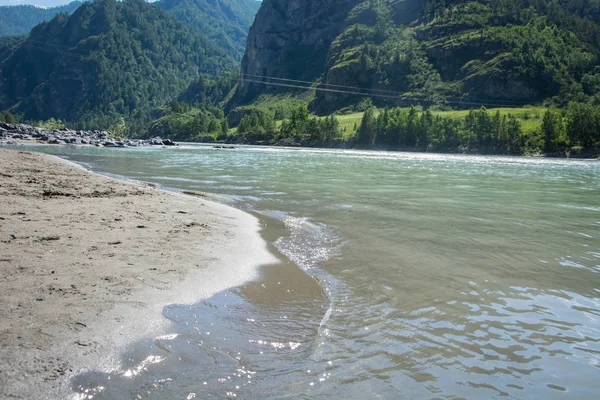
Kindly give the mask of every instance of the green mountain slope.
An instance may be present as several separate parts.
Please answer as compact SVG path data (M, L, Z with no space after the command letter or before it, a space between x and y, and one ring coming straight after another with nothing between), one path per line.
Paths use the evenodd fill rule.
M199 30L213 40L226 51L229 55L238 60L242 57L246 43L247 34L261 3L255 0L161 0L157 3L163 8L185 24Z
M574 100L599 102L600 74L600 1L596 0L393 0L343 1L331 0L299 1L298 7L286 7L283 0L265 0L250 33L242 66L245 82L237 95L247 103L261 93L291 90L263 76L304 80L321 84L321 88L335 91L318 91L310 107L319 112L326 113L357 102L363 97L348 92L370 93L376 104L403 105L414 104L467 107L484 104L490 106L515 106L547 100L562 105Z
M236 68L234 61L209 39L198 31L190 29L157 6L141 0L100 0L84 4L71 16L61 15L34 28L29 37L20 41L8 51L9 56L0 61L0 109L10 109L24 120L44 120L50 118L60 118L76 126L88 128L105 128L124 118L133 134L139 133L149 120L151 110L166 104L182 92L203 70L224 71Z
M30 5L8 6L0 6L0 36L26 35L32 28L43 21L47 21L55 17L57 14L64 13L70 14L76 10L82 3L81 1L74 1L70 3L62 6L47 8L41 8Z

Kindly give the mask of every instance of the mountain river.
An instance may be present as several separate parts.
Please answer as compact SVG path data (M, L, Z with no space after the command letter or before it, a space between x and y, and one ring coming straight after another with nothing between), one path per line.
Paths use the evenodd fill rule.
M265 226L262 235L282 262L261 268L261 278L194 304L166 304L162 315L172 322L166 335L135 343L123 354L121 370L91 371L76 377L72 386L80 399L331 398L360 399L422 399L439 398L596 399L600 391L600 161L498 157L239 146L231 151L202 145L183 145L177 148L147 148L115 149L38 146L35 150L56 154L82 164L96 172L157 184L166 189L210 192L259 217Z

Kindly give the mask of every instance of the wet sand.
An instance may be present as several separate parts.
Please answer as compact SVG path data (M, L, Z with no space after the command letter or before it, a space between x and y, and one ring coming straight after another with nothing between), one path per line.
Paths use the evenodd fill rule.
M71 393L70 378L90 368L110 369L118 367L120 351L129 343L146 336L160 334L167 322L161 316L163 305L179 302L190 303L256 278L257 266L278 262L259 235L260 223L256 218L239 210L199 198L171 193L95 174L56 157L30 152L0 149L0 337L0 398L64 398Z

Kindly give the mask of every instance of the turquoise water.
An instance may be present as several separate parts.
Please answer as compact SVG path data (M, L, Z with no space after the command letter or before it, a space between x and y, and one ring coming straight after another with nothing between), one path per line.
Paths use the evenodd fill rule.
M195 305L167 305L163 314L173 322L170 335L136 343L124 357L123 371L86 373L75 380L73 388L91 398L395 398L597 398L600 350L600 162L594 161L462 156L356 151L242 147L232 150L217 150L207 146L184 146L174 149L110 149L44 147L39 150L59 154L99 172L160 184L169 189L209 192L229 198L235 206L254 213L266 221L265 238L290 261L263 270L263 280L227 291ZM310 284L320 281L319 291Z

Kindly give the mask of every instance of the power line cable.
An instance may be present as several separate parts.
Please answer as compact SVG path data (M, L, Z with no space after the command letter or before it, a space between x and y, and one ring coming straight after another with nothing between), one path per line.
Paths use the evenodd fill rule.
M387 96L402 96L411 92L402 92L378 89L364 88L349 86L306 81L260 75L241 73L242 77L247 76L255 78L260 78L291 82L292 84L297 83L301 83L320 86L335 88L349 89L353 91L372 91L374 96L380 93ZM453 97L443 96L447 99L451 99L458 102L463 100L482 101L486 102L489 104L496 102L504 102L501 104L513 103L513 106L522 105L526 105L529 103L516 100L505 100L487 99L468 97L469 98L459 97ZM369 95L372 93L360 93L363 94ZM258 83L264 83L266 82L260 81Z
M365 88L350 86L338 85L262 75L239 73L238 82L246 82L267 85L343 94L365 96L399 100L406 101L410 100L420 102L429 101L425 98L406 96L412 94L409 92L401 92L379 89ZM482 105L486 104L495 107L514 107L518 105L527 105L527 102L505 100L507 101L492 99L483 99L468 97L456 98L458 97L445 97L447 103L463 105ZM56 45L44 43L37 41L31 41L32 43L23 42L22 46L27 48L66 56L83 58L91 56L94 54L89 49L87 54L77 53L72 50L81 51L83 50L71 49L62 51L50 47L62 45ZM199 71L204 71L203 75L208 75L215 78L221 74L233 71L223 69L202 67L194 65L193 67L200 76ZM246 77L272 80L276 82L270 82L262 80L250 79ZM115 61L117 59L103 54L104 58ZM166 64L181 67L181 64L166 62Z
M383 97L389 99L394 99L402 101L408 101L425 102L429 99L416 97L402 96L382 95L368 94L344 90L324 88L305 86L288 83L274 82L268 82L252 80L245 80L245 82L250 82L283 87L294 88L317 91L321 91L345 94L358 95L368 97ZM452 100L447 103L456 104L481 106L487 104L484 102L473 102ZM497 107L507 106L505 108L515 107L514 105L500 104L496 104L486 103L490 106Z

